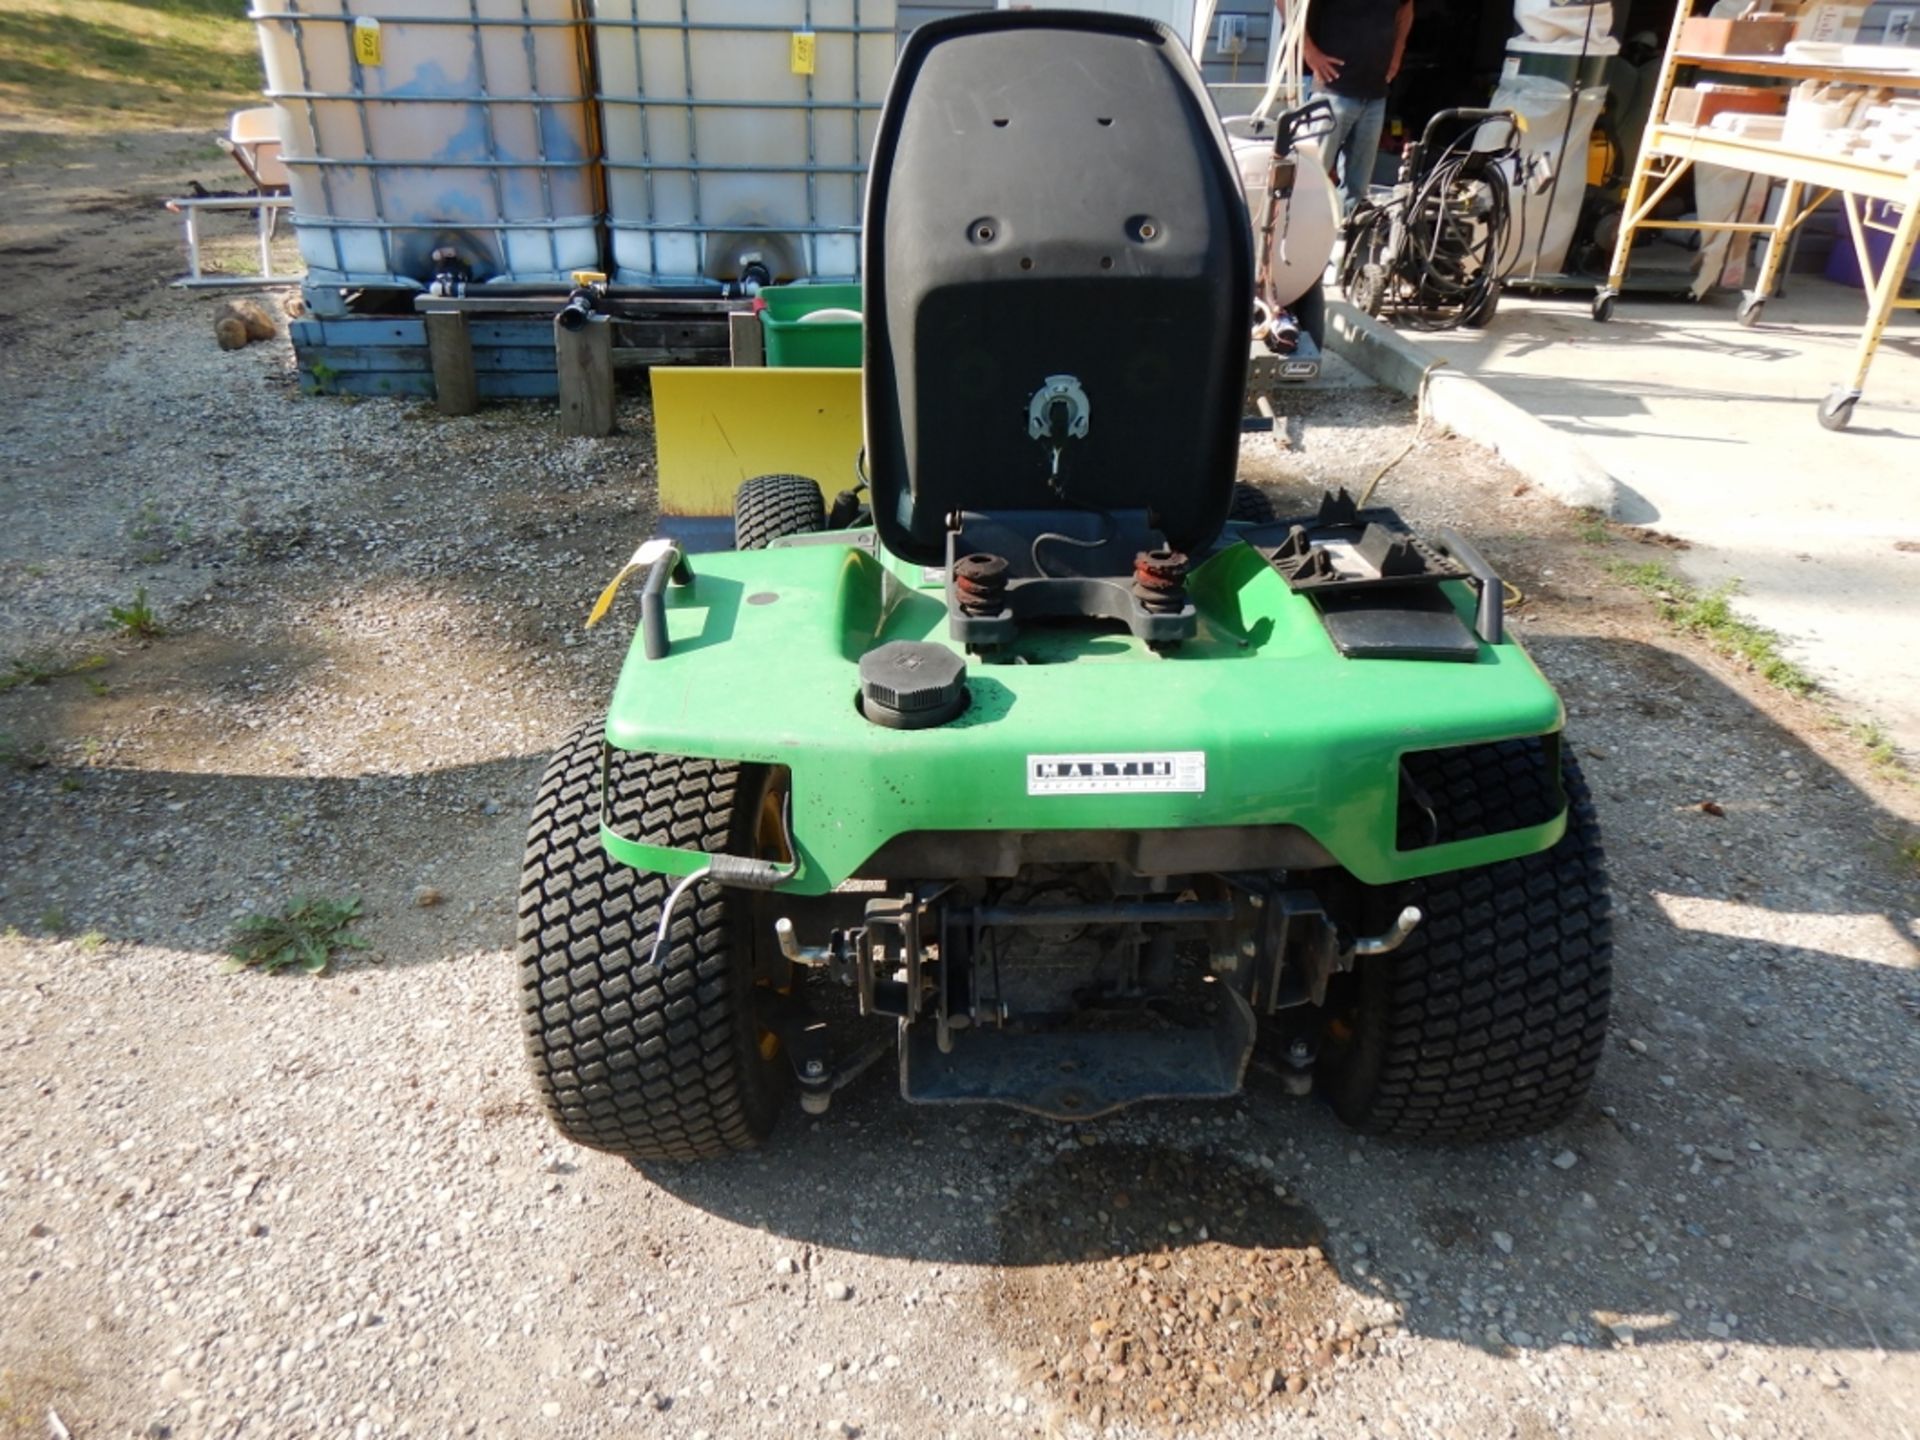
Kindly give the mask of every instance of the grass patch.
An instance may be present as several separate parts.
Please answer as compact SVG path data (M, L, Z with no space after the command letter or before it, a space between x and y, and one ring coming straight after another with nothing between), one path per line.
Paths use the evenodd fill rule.
M336 901L314 896L298 896L279 914L246 916L236 927L228 958L219 967L224 974L254 967L270 972L293 967L317 975L337 954L367 948L369 941L348 931L361 912L359 899Z
M75 662L65 663L49 652L42 651L10 661L5 672L0 674L0 694L29 685L46 685L54 679L100 669L108 663L108 657L101 654L90 654Z
M31 685L44 685L63 672L49 656L36 655L16 658L10 662L5 673L0 675L0 693Z
M45 767L50 761L50 752L44 741L24 741L9 732L0 732L0 768L23 772Z
M1702 592L1659 562L1612 561L1606 565L1608 574L1655 599L1663 619L1677 628L1706 640L1720 653L1741 660L1768 682L1796 696L1810 696L1818 687L1813 677L1783 654L1779 634L1735 615L1731 602L1739 587L1736 580Z
M34 120L51 119L90 130L122 129L132 124L179 126L221 124L227 111L258 103L263 80L257 42L246 16L248 0L7 0L0 8L0 102Z
M137 588L135 599L130 604L110 606L109 617L112 625L131 638L147 640L161 637L165 632L156 613L148 601L146 587Z
M1891 738L1877 720L1870 720L1854 724L1851 728L1851 734L1861 745L1869 761L1877 770L1896 770L1902 767L1898 751Z
M1588 508L1577 512L1575 523L1575 533L1582 543L1597 547L1611 544L1612 535L1605 517L1597 510Z

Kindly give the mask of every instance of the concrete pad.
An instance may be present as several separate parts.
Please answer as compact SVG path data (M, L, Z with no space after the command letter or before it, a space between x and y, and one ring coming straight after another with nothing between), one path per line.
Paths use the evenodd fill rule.
M1420 347L1538 418L1597 462L1621 486L1614 517L1677 535L1699 547L1676 555L1677 567L1702 586L1739 580L1742 612L1786 636L1791 657L1821 679L1847 708L1877 717L1909 755L1920 755L1920 324L1910 312L1893 318L1849 430L1829 433L1816 422L1818 401L1847 377L1866 303L1860 292L1809 277L1792 276L1787 294L1769 301L1758 328L1737 325L1732 294L1694 302L1622 297L1610 325L1591 320L1589 294L1534 298L1508 292L1490 329L1419 335Z

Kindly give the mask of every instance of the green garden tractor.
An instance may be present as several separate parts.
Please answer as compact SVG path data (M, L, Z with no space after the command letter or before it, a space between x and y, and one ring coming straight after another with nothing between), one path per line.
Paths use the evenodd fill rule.
M1252 237L1230 150L1191 61L1169 31L1142 19L1076 12L1014 11L928 23L907 42L876 132L865 221L864 462L858 486L829 503L813 478L766 475L739 489L733 552L692 554L663 536L635 554L640 623L606 716L577 732L548 768L535 805L518 912L524 1015L535 1080L547 1111L573 1141L645 1161L709 1158L761 1142L792 1098L817 1115L851 1079L891 1056L906 1102L1000 1104L1063 1120L1088 1120L1135 1101L1233 1097L1258 1050L1285 1091L1320 1090L1348 1124L1379 1135L1472 1139L1529 1133L1568 1117L1586 1094L1604 1043L1609 995L1608 895L1594 813L1562 730L1563 705L1503 624L1502 581L1458 533L1416 534L1393 513L1335 493L1291 519L1235 479L1252 297Z

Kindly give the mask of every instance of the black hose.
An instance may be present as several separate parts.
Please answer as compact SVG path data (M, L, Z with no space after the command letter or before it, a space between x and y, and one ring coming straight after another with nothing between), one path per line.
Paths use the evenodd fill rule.
M1420 175L1405 200L1400 229L1404 244L1400 254L1389 258L1389 268L1399 283L1392 303L1414 329L1436 331L1454 328L1488 304L1501 280L1501 258L1514 208L1504 162L1516 148L1512 143L1500 151L1477 151L1471 147L1477 128L1454 139ZM1471 207L1476 198L1483 201L1477 214Z

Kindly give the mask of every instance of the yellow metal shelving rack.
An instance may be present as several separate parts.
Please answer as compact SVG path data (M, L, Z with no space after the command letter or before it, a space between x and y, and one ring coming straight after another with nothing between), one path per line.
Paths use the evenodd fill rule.
M1609 321L1623 286L1634 234L1646 229L1685 229L1762 235L1769 240L1757 285L1743 296L1737 316L1744 325L1756 324L1775 283L1790 235L1832 195L1842 196L1868 297L1868 313L1856 347L1852 377L1829 392L1819 407L1819 423L1831 430L1845 429L1861 396L1872 359L1894 311L1920 309L1920 300L1901 299L1900 291L1920 232L1920 171L1903 170L1858 157L1806 153L1781 144L1664 120L1679 70L1793 81L1812 79L1920 92L1920 73L1801 63L1776 57L1685 53L1679 39L1691 5L1685 0L1678 7L1654 97L1653 109L1632 174L1607 280L1592 302L1595 321ZM1719 165L1784 183L1775 218L1772 222L1655 220L1653 211L1696 162ZM1865 234L1870 227L1893 236L1884 265L1873 266ZM1899 217L1893 226L1881 226L1862 213L1866 201L1889 201Z

